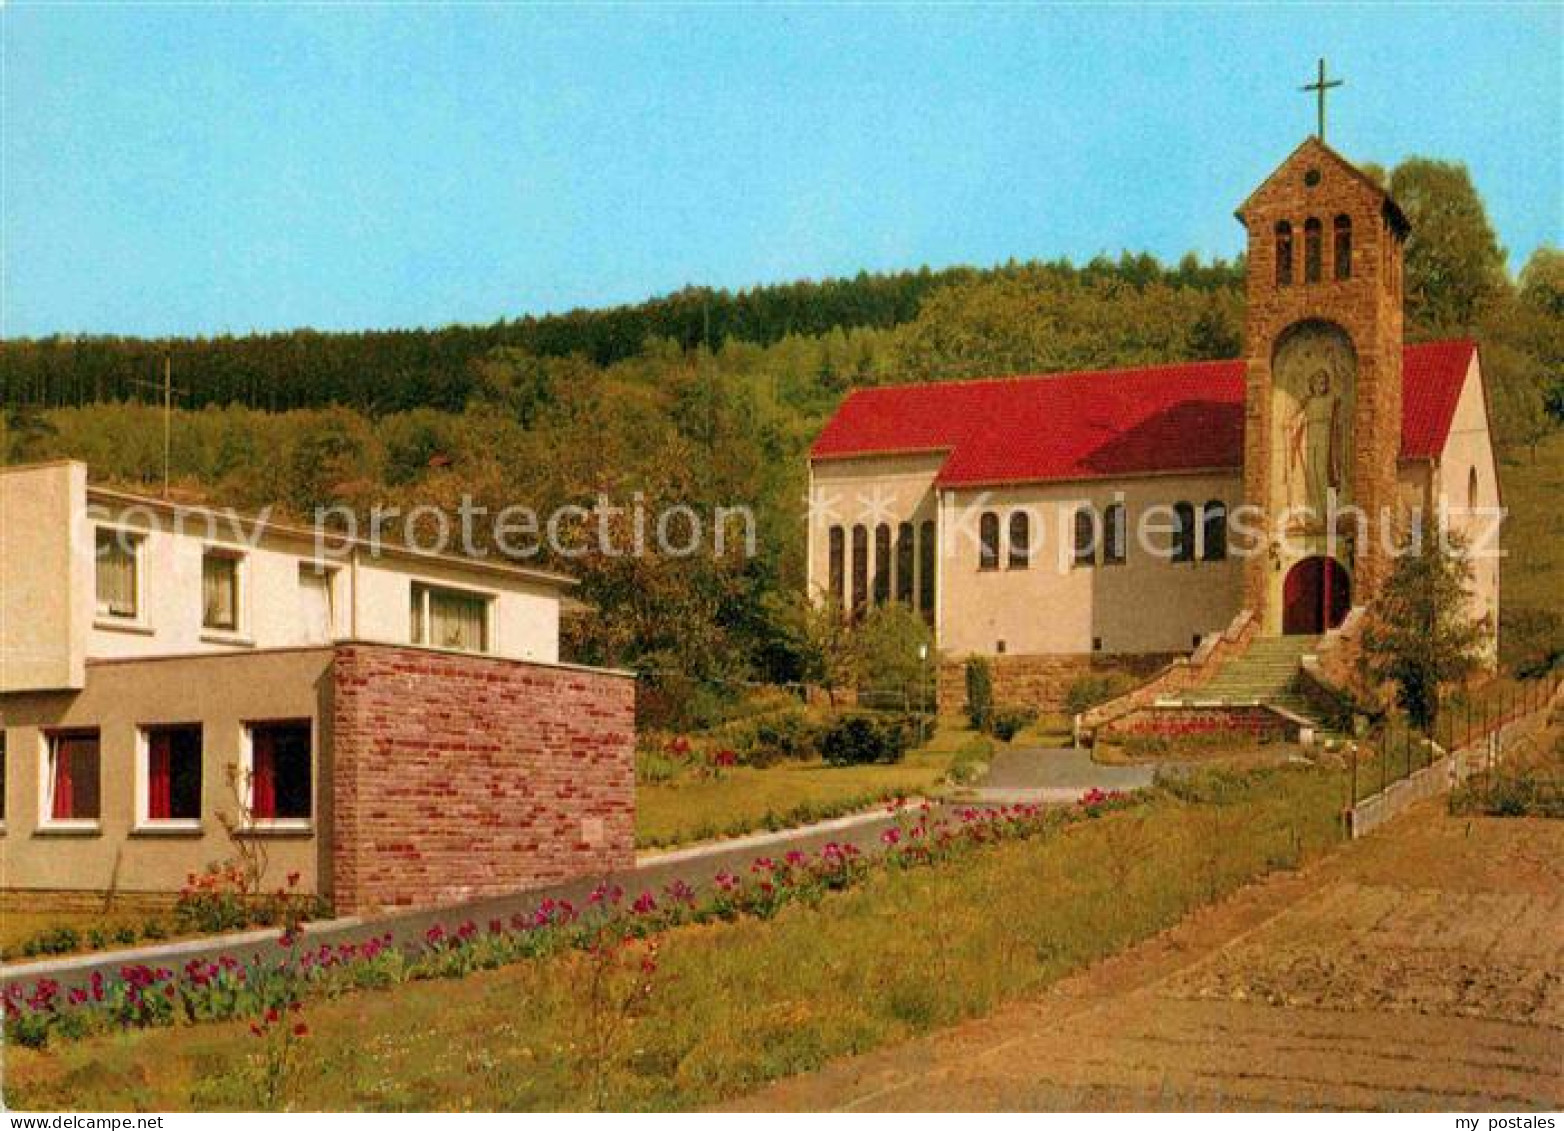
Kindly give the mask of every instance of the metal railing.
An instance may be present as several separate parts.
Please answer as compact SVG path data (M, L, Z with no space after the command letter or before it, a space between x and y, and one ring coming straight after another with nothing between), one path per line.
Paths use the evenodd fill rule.
M1391 726L1376 739L1353 747L1350 752L1350 801L1353 806L1381 792L1450 752L1469 749L1518 720L1548 708L1564 679L1564 673L1556 672L1541 678L1516 681L1498 680L1494 686L1465 694L1441 712L1430 736L1403 724Z

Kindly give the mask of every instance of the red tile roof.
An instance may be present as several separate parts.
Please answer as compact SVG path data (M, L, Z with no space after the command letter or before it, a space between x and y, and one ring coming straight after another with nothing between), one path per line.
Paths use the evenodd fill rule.
M1244 362L1216 361L1116 370L869 388L850 394L814 442L810 455L816 460L894 453L948 452L937 479L944 486L1085 479L1241 467L1243 447ZM1430 458L1442 451L1475 343L1464 339L1404 347L1402 459Z

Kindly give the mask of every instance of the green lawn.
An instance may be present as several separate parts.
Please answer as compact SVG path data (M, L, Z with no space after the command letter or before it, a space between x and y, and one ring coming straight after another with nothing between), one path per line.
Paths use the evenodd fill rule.
M664 933L655 973L642 974L637 951L624 966L606 969L581 952L560 954L454 980L416 982L309 1003L302 1014L311 1031L294 1051L279 1105L302 1110L648 1108L696 1107L744 1093L764 1082L989 1011L1160 930L1270 870L1294 866L1337 843L1344 781L1340 773L1290 767L1242 775L1205 774L1133 808L1036 839L981 847L933 868L876 868L863 883L812 906L791 903L777 917L678 928ZM35 1050L7 1049L5 1099L14 1108L79 1110L247 1108L264 1101L258 1086L267 1046L238 1022L133 1031ZM628 1011L589 986L626 986L629 978L651 989Z
M1501 564L1501 606L1505 618L1521 609L1544 609L1558 611L1564 587L1564 514L1558 503L1564 496L1564 430L1551 436L1539 446L1535 462L1525 451L1517 452L1509 462L1501 462L1499 471L1504 503L1508 510L1503 539L1507 555Z
M901 764L831 767L820 762L784 763L764 769L741 767L724 770L718 778L680 778L668 783L637 785L637 844L642 847L667 846L824 819L873 806L895 796L925 795L939 787L950 769L952 753L928 749L910 753Z

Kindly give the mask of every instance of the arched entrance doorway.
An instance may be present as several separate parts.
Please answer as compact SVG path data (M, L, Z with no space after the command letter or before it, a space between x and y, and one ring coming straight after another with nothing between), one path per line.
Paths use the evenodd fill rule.
M1332 557L1314 556L1302 560L1295 564L1287 574L1284 585L1283 633L1289 635L1300 634L1317 635L1340 624L1351 605L1350 580L1344 567Z

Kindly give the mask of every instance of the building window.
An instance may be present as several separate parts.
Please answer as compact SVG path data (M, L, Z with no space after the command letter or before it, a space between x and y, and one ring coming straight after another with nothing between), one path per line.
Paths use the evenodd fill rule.
M1224 503L1218 500L1210 500L1203 507L1203 546L1202 559L1208 561L1221 561L1227 558L1227 511Z
M53 733L47 736L47 765L44 779L46 823L96 822L100 816L100 756L98 731L92 730Z
M142 777L143 795L138 815L144 822L197 822L201 816L202 770L202 732L199 725L149 727L144 730L144 771Z
M1322 224L1317 218L1310 218L1304 224L1304 282L1309 283L1317 283L1321 280L1322 262Z
M1293 233L1291 224L1284 220L1275 224L1275 278L1278 286L1290 285L1293 281Z
M135 621L139 610L139 562L141 537L121 530L99 528L96 532L96 611L98 616Z
M469 652L488 652L488 618L490 598L485 595L416 583L411 586L412 641L416 644Z
M898 525L896 538L895 567L895 586L896 600L910 608L913 603L914 569L915 551L913 525L908 522L903 522Z
M1348 280L1352 273L1352 227L1350 217L1344 214L1336 216L1334 222L1333 267L1335 280Z
M861 609L868 600L869 557L868 536L867 527L856 524L852 529L852 590L850 605L855 611Z
M985 512L980 517L979 533L980 539L980 552L979 569L984 570L997 570L999 565L999 516L993 512Z
M1073 556L1074 564L1079 567L1089 567L1095 565L1098 539L1097 516L1092 507L1084 506L1076 510L1074 518L1073 533Z
M6 733L4 729L0 727L0 827L4 826L6 816L7 746Z
M226 551L207 549L202 561L203 628L227 632L238 632L240 625L239 613L240 605L240 558Z
M248 734L250 817L256 821L308 821L312 812L311 726L308 721L250 723Z
M301 563L298 570L298 591L300 618L305 642L315 644L331 642L335 634L335 613L333 592L335 572L309 563Z
M1007 559L1008 567L1014 569L1024 569L1029 566L1031 554L1030 523L1028 514L1022 510L1011 513L1009 521L1009 541Z
M845 607L845 530L840 526L831 526L828 531L828 592L830 601L839 609Z
M875 528L875 555L874 600L877 605L882 605L888 602L891 593L892 549L891 529L888 524L880 523Z
M1172 549L1172 561L1177 562L1193 562L1195 558L1195 509L1189 502L1177 502L1173 508Z
M1103 560L1105 565L1121 565L1126 561L1127 531L1125 506L1120 503L1109 504L1104 513L1104 547Z
M1469 511L1475 514L1478 504L1478 474L1474 466L1469 469L1468 484L1468 498L1467 505Z
M931 520L925 520L919 527L919 605L926 619L932 623L936 597L936 565L937 555L936 524Z

